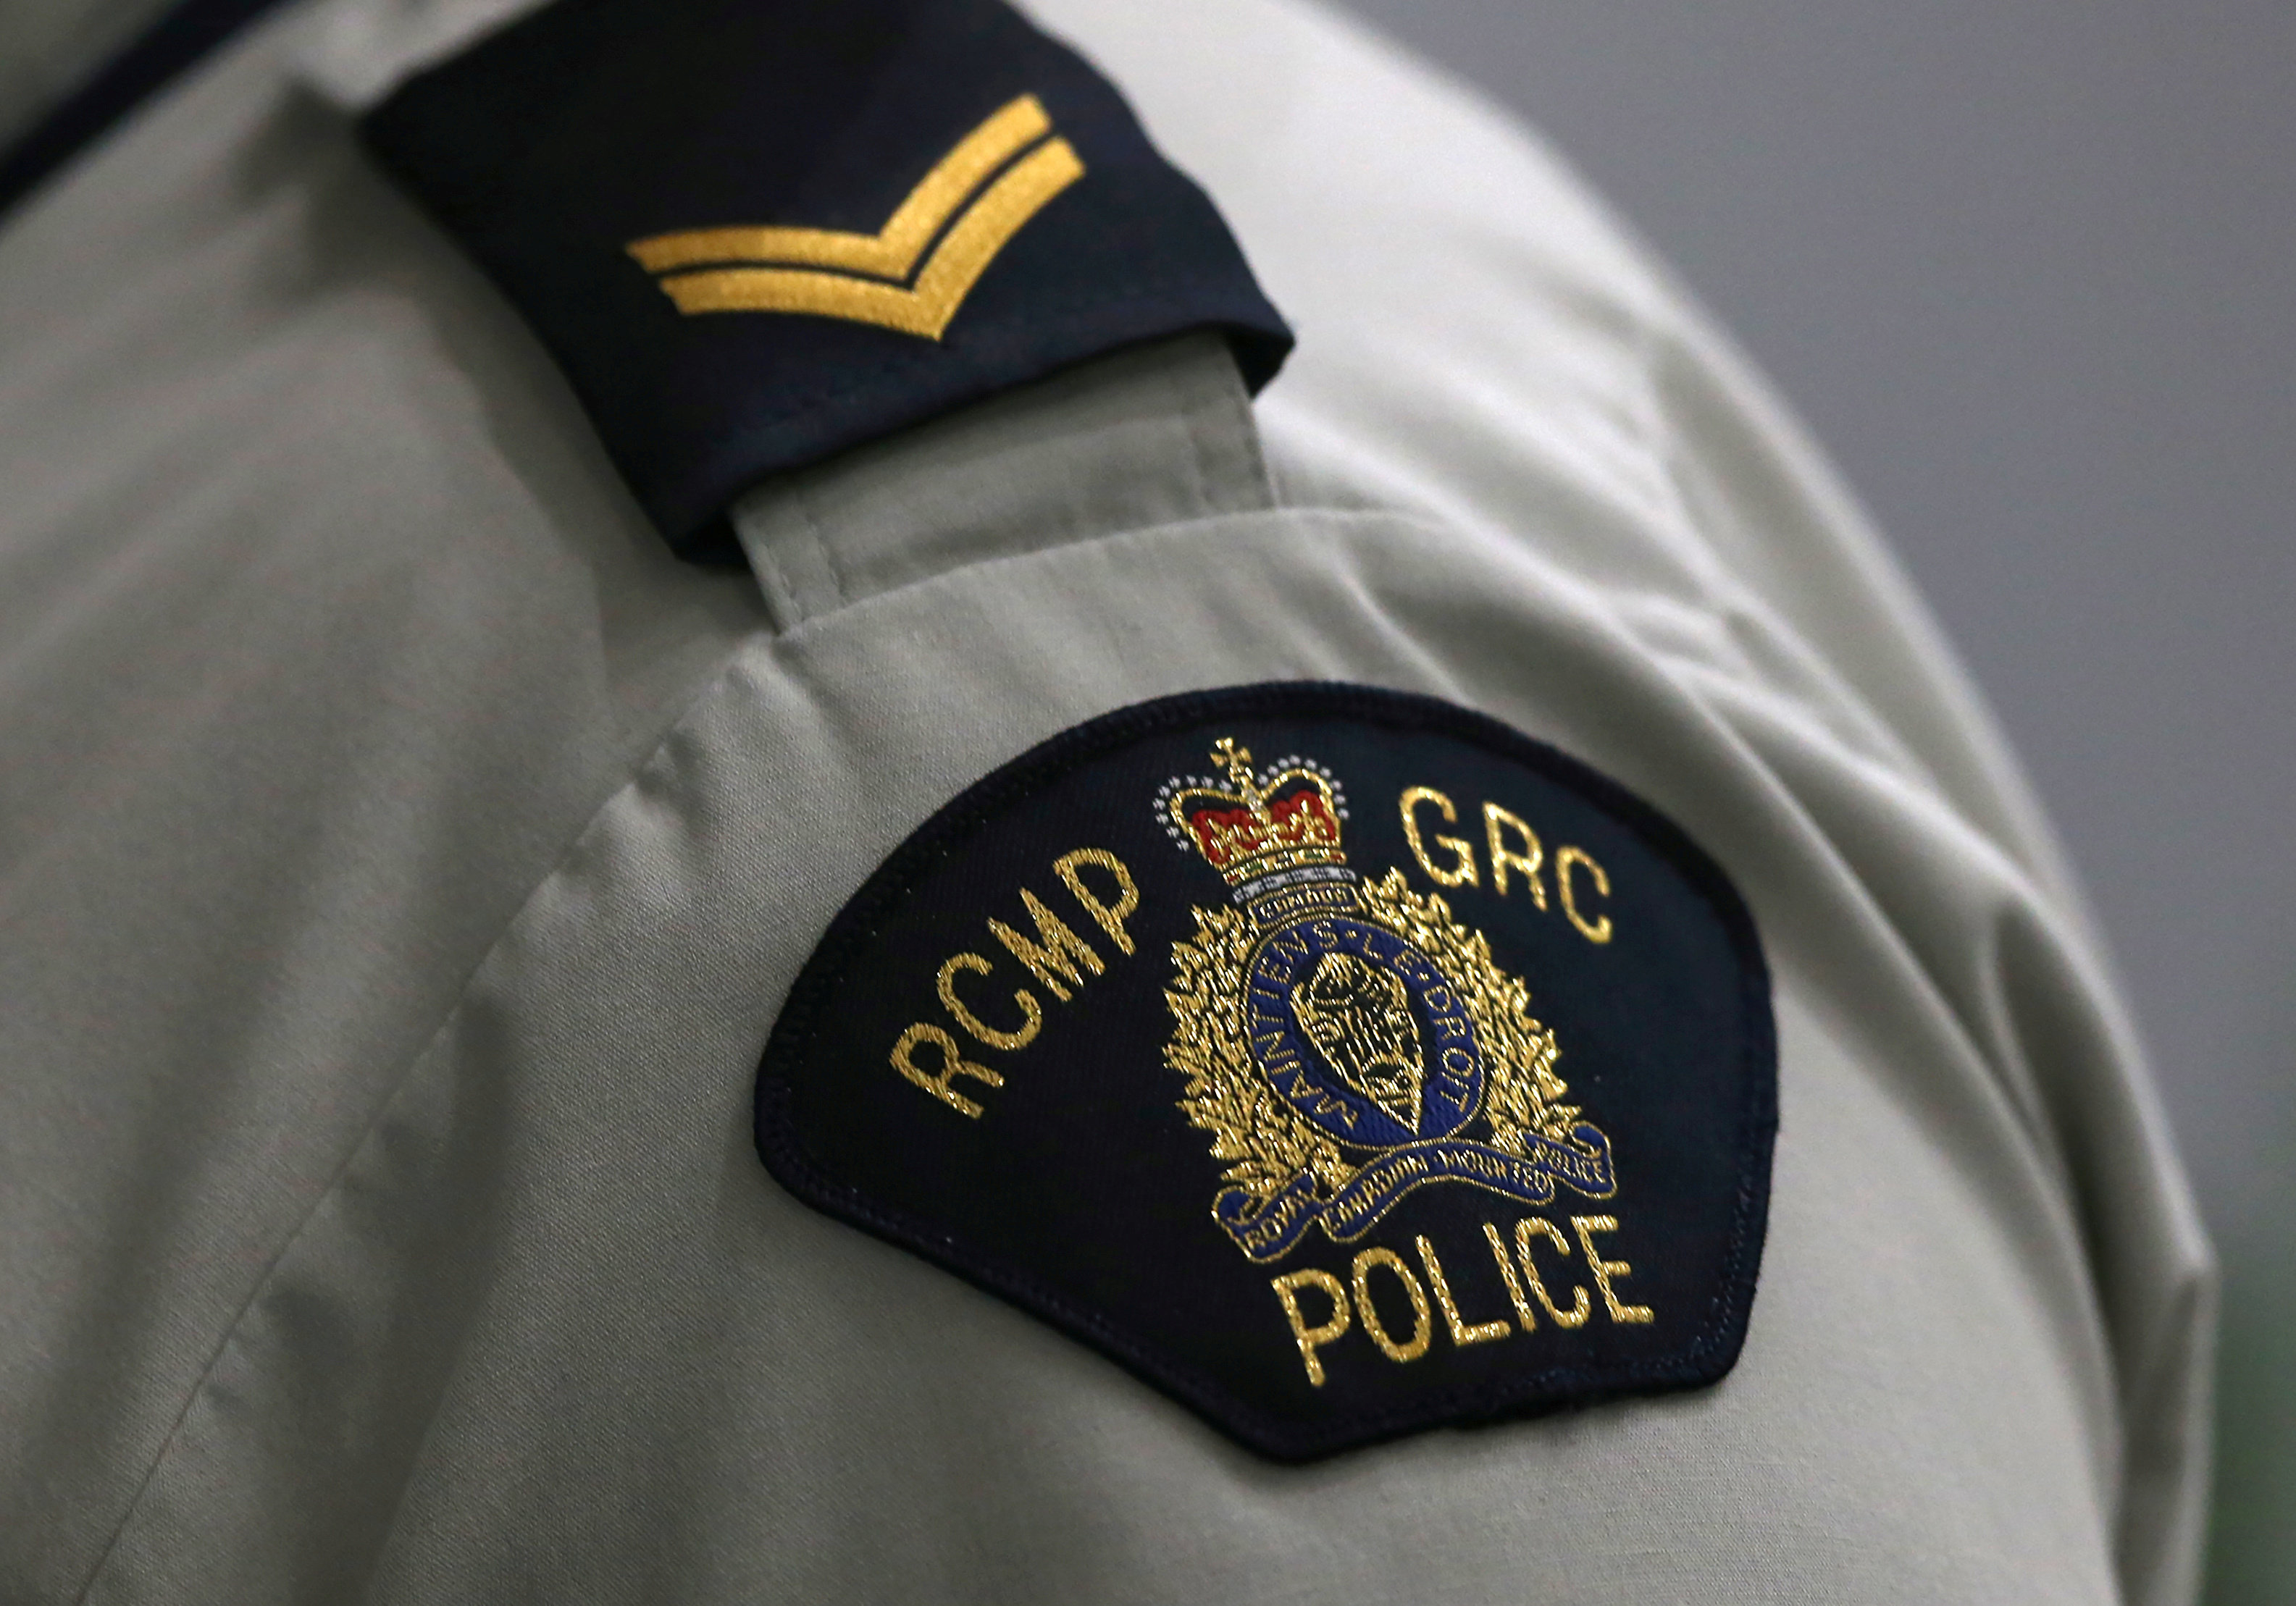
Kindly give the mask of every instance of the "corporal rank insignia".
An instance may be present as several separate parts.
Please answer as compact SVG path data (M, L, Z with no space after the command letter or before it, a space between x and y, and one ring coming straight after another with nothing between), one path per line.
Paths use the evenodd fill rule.
M1126 346L1204 328L1222 331L1253 389L1274 375L1292 341L1209 198L1152 147L1119 94L1083 59L996 0L557 0L403 86L364 122L366 146L493 278L557 359L642 504L681 553L737 560L724 510L758 481Z
M1611 783L1522 734L1448 704L1365 688L1296 683L1188 695L1118 712L1067 733L990 774L927 822L854 897L795 985L765 1054L757 1096L757 1141L768 1168L808 1202L916 1251L1062 1327L1265 1454L1302 1459L1426 1428L1719 1380L1737 1358L1759 1269L1776 1109L1768 980L1751 918L1722 873L1675 827Z

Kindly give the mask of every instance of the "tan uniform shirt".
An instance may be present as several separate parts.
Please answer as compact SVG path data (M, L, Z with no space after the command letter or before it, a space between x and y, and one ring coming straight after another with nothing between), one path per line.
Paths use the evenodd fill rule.
M664 554L517 316L359 154L339 108L467 34L475 8L361 4L284 15L227 49L0 226L0 1595L12 1601L1690 1601L2185 1602L2192 1594L2205 1456L2209 1260L2115 991L2045 826L1906 585L1790 422L1571 178L1521 133L1324 13L1288 4L1045 0L1035 11L1122 85L1164 148L1213 193L1301 343L1255 412L1208 339L1128 353L757 491L738 512L755 577L693 571ZM1014 1307L794 1202L751 1149L749 1091L777 1004L832 914L890 848L966 783L1065 726L1166 692L1305 676L1435 693L1556 743L1657 803L1722 863L1752 906L1775 974L1783 1113L1767 1252L1743 1359L1718 1387L1277 1466Z

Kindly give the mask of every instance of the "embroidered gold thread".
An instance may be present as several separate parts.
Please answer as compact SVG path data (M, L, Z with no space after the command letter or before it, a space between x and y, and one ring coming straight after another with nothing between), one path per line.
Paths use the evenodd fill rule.
M996 1070L965 1060L955 1037L942 1028L918 1021L904 1030L890 1054L890 1064L906 1078L968 1118L979 1119L984 1108L979 1102L955 1091L951 1085L957 1077L967 1077L990 1087L1002 1087L1004 1079ZM920 1043L930 1044L939 1050L943 1061L938 1073L928 1072L914 1063L914 1053Z
M1574 866L1583 865L1590 874L1597 892L1606 899L1610 895L1610 882L1601 865L1578 847L1565 845L1559 849L1556 859L1556 876L1562 908L1568 919L1591 943L1605 944L1611 940L1613 930L1611 919L1604 914L1590 923L1580 913L1575 897L1570 873Z
M1390 1360L1403 1364L1425 1355L1432 1338L1432 1315L1426 1294L1407 1265L1391 1250L1377 1247L1360 1251L1354 1258L1351 1279L1358 1315L1365 1332ZM1403 1285L1414 1309L1414 1332L1410 1341L1398 1344L1387 1330L1372 1300L1368 1285L1368 1274L1374 1268L1388 1268Z
M1485 1107L1494 1146L1510 1153L1525 1152L1527 1131L1566 1142L1581 1115L1580 1107L1562 1102L1570 1090L1554 1069L1562 1054L1554 1033L1531 1014L1529 986L1495 963L1487 938L1458 922L1440 895L1413 893L1400 872L1390 870L1380 881L1365 881L1360 892L1363 909L1434 961L1458 987L1491 1067Z
M1591 1303L1585 1287L1573 1285L1574 1304L1568 1313L1556 1306L1538 1270L1531 1253L1531 1237L1534 1233L1544 1234L1559 1252L1566 1257L1570 1252L1570 1243L1558 1228L1542 1217L1529 1217L1518 1221L1515 1231L1516 1250L1523 1273L1536 1299L1560 1328L1574 1329L1586 1323L1591 1314Z
M1063 1003L1088 975L1104 974L1103 957L1024 886L1017 894L1037 926L1035 941L994 918L986 922L992 934ZM906 1030L891 1052L891 1063L908 1079L966 1116L978 1118L983 1107L950 1086L957 1077L969 1077L992 1087L1004 1086L999 1073L964 1060L956 1039L941 1028L919 1021ZM1055 861L1053 867L1086 910L1128 955L1136 950L1121 922L1139 905L1137 884L1122 861L1103 848L1073 849ZM943 963L935 975L935 994L952 1021L987 1047L1007 1051L1024 1049L1041 1034L1045 1012L1037 996L1023 987L1011 996L1022 1016L1018 1027L1004 1030L983 1020L956 991L960 976L994 974L992 961L978 952L959 952ZM1090 866L1114 876L1118 889L1113 903L1101 901L1083 883L1078 871ZM921 1047L938 1047L942 1062L938 1071L926 1070L915 1060Z
M1538 835L1525 821L1495 803L1486 802L1484 807L1493 889L1503 896L1508 892L1509 868L1519 870L1529 885L1534 905L1543 913L1548 905L1539 872L1545 855ZM1522 844L1521 851L1509 850L1503 840L1503 829L1516 832Z
M1617 1218L1605 1215L1594 1217L1574 1216L1571 1222L1612 1322L1628 1324L1649 1323L1654 1320L1653 1311L1646 1306L1622 1304L1613 1289L1612 1278L1628 1276L1632 1268L1628 1262L1603 1260L1593 1241L1593 1233L1618 1231Z
M1454 862L1450 869L1439 868L1429 857L1414 810L1422 803L1434 803L1447 823L1456 823L1456 810L1451 800L1441 792L1427 786L1412 786L1400 794L1399 807L1406 842L1423 870L1439 886L1450 887L1478 885L1477 865L1470 844L1459 838L1439 835L1433 838L1434 844L1454 855Z
M668 233L632 242L626 250L649 273L660 274L711 264L774 262L865 274L885 279L906 280L927 245L980 184L1003 164L1050 130L1051 119L1036 95L1023 94L1006 103L968 134L919 181L877 234L789 226L731 226Z
M1105 849L1087 848L1072 851L1055 860L1054 868L1070 893L1108 935L1124 955L1132 955L1136 946L1124 927L1124 920L1139 907L1139 892L1133 876L1117 856ZM1119 891L1113 905L1103 902L1085 886L1080 872L1086 864L1104 870L1115 876Z
M1037 1037L1042 1023L1041 1007L1026 989L1016 989L1013 997L1023 1012L1024 1023L1017 1031L1000 1030L980 1020L957 996L953 982L959 972L990 973L991 963L979 955L968 952L957 954L943 963L937 975L937 992L940 1002L960 1026L987 1046L1010 1051L1024 1047Z
M1177 1104L1191 1124L1210 1134L1224 1186L1211 1200L1214 1220L1253 1261L1276 1260L1315 1229L1336 1243L1356 1243L1401 1194L1429 1183L1460 1181L1538 1203L1561 1183L1595 1200L1615 1194L1608 1137L1567 1102L1554 1034L1531 1014L1528 985L1499 968L1488 938L1455 919L1442 895L1416 893L1399 869L1374 879L1341 869L1344 806L1335 776L1312 759L1280 758L1264 775L1235 738L1225 737L1212 750L1230 784L1176 774L1155 793L1155 810L1177 846L1194 848L1231 886L1234 907L1191 909L1195 933L1172 943L1166 1063L1185 1081ZM1400 822L1420 865L1439 881L1463 884L1476 875L1474 844L1439 835L1430 854L1425 807L1456 826L1460 811L1440 791L1422 785L1398 793ZM1484 816L1500 859L1536 881L1546 854L1525 821L1496 808ZM1357 1162L1342 1143L1385 1151ZM1449 1100L1434 1130L1428 1100Z
M1172 943L1174 973L1165 996L1176 1026L1164 1057L1185 1079L1179 1107L1193 1125L1213 1135L1212 1156L1226 1164L1220 1181L1245 1191L1256 1208L1279 1193L1303 1169L1312 1170L1324 1190L1335 1192L1357 1174L1337 1144L1284 1099L1252 1061L1246 1025L1247 965L1259 935L1250 917L1235 908L1192 908L1195 935ZM1398 870L1357 889L1364 912L1431 959L1458 987L1491 1069L1484 1109L1495 1146L1511 1154L1527 1151L1526 1133L1567 1142L1580 1117L1580 1107L1563 1102L1570 1089L1554 1069L1561 1053L1553 1032L1530 1013L1529 987L1497 966L1486 938L1457 922L1440 895L1414 893Z
M937 341L981 274L1006 244L1041 209L1083 175L1086 168L1066 140L1054 137L1011 166L956 219L924 262L911 287L829 273L780 267L726 267L672 274L659 281L682 314L759 311L816 315L871 324Z
M1521 1278L1515 1269L1506 1246L1498 1231L1492 1224L1487 1222L1481 1226L1495 1261L1505 1283L1521 1330L1526 1332L1536 1332L1537 1322L1535 1314L1526 1297Z
M1070 1002L1072 989L1085 986L1085 971L1095 976L1103 974L1104 965L1097 953L1028 889L1021 889L1022 904L1037 925L1037 942L999 920L987 922L993 935L1061 1002Z
M1318 766L1297 764L1263 776L1252 770L1250 751L1226 736L1214 745L1212 758L1227 774L1227 786L1200 777L1173 777L1159 793L1160 809L1177 840L1193 846L1233 889L1292 869L1341 864L1339 793ZM1254 901L1264 916L1275 914L1268 903ZM1308 900L1329 907L1330 897Z
M1308 1268L1276 1275L1270 1283L1283 1306L1311 1386L1322 1388L1326 1375L1316 1352L1319 1348L1341 1337L1350 1326L1350 1309L1347 1291L1337 1277L1320 1269ZM1309 1327L1297 1300L1299 1289L1313 1286L1331 1301L1333 1313L1323 1323Z
M1246 965L1258 935L1250 920L1237 909L1192 907L1195 935L1172 944L1174 973L1165 993L1176 1028L1166 1049L1166 1062L1186 1079L1179 1107L1193 1126L1212 1134L1211 1155L1225 1164L1220 1181L1243 1189L1257 1204L1274 1197L1303 1168L1312 1169L1324 1188L1336 1191L1355 1175L1335 1142L1300 1114L1254 1067L1247 1037L1244 996Z
M1423 1049L1407 990L1399 978L1346 952L1326 952L1311 972L1291 988L1288 1003L1294 1020L1344 1081L1407 1129L1417 1128L1423 1103Z
M1514 1331L1511 1323L1503 1318L1474 1324L1464 1321L1441 1264L1429 1238L1422 1233L1415 1238L1415 1245L1453 1344L1461 1348L1506 1338Z

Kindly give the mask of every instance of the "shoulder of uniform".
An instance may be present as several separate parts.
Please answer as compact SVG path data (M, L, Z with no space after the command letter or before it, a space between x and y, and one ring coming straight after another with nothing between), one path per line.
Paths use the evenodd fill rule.
M749 485L1114 349L1198 328L1223 330L1254 389L1274 376L1292 341L1210 200L1154 149L1119 93L1083 58L997 0L862 0L761 6L734 0L561 0L405 83L363 120L365 144L496 283L560 364L641 504L680 553L704 559L732 556L723 511Z

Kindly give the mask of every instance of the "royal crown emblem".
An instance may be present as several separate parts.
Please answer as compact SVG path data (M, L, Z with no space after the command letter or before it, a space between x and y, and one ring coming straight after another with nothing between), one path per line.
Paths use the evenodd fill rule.
M1552 1201L1559 1184L1595 1200L1617 1192L1609 1138L1565 1100L1555 1035L1530 1014L1528 986L1498 968L1486 938L1456 922L1440 896L1414 894L1398 870L1370 882L1347 865L1342 843L1346 809L1340 781L1314 760L1288 756L1261 772L1232 737L1219 740L1211 756L1223 775L1173 777L1155 795L1159 822L1182 851L1201 855L1231 889L1228 907L1193 907L1194 935L1173 944L1174 976L1165 996L1176 1024L1164 1059L1185 1081L1177 1108L1212 1138L1212 1158L1226 1163L1211 1215L1251 1261L1280 1260L1314 1227L1340 1243L1357 1241L1407 1195L1425 1186L1459 1183L1537 1205Z

